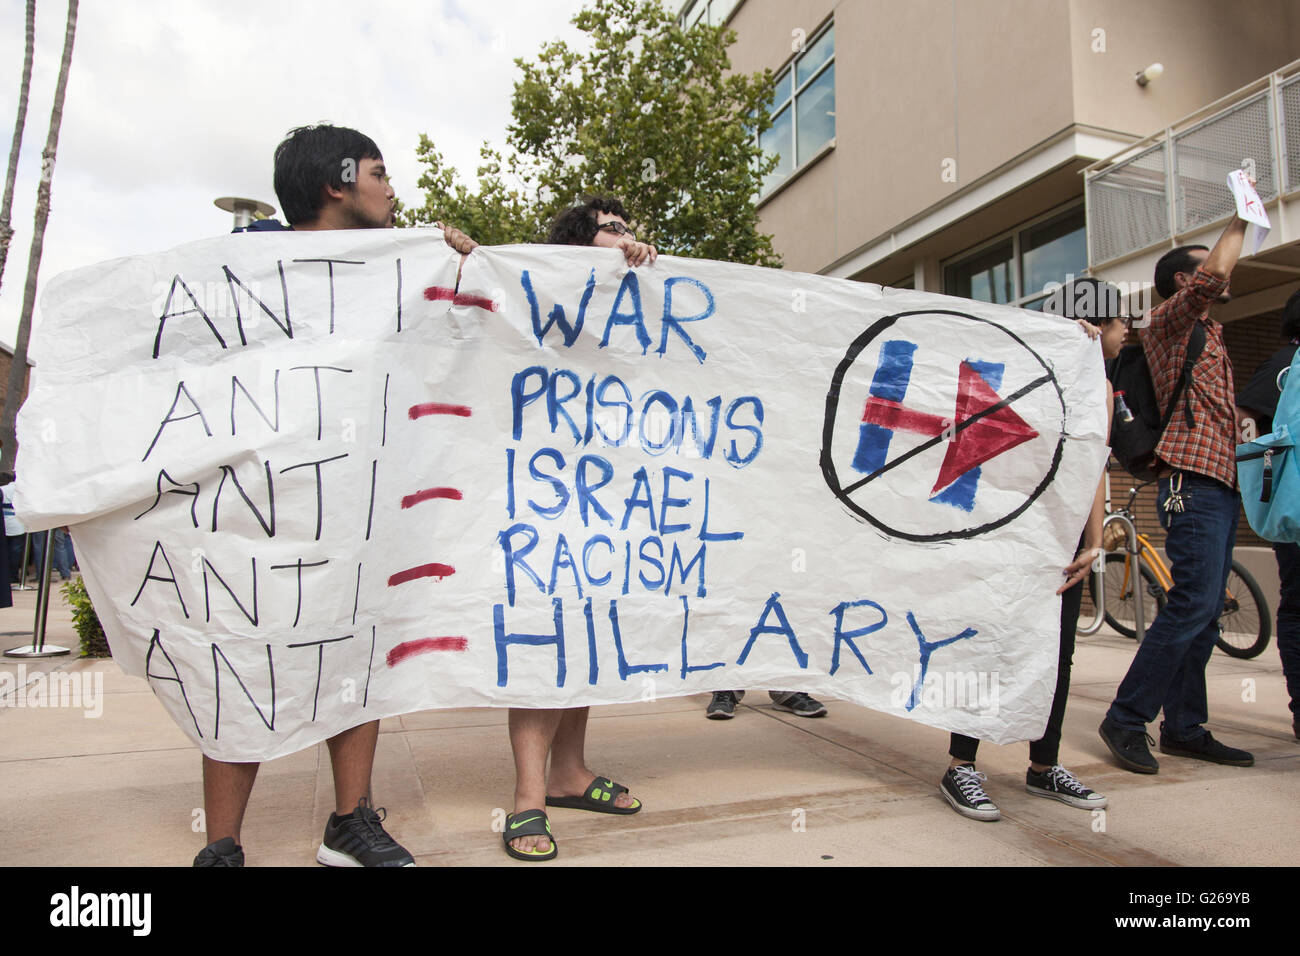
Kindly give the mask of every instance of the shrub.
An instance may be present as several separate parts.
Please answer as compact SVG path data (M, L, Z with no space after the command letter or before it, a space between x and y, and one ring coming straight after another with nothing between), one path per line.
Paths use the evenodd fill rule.
M80 639L80 658L112 657L111 652L102 627L90 599L81 576L75 576L62 586L61 590L65 600L72 608L73 626Z

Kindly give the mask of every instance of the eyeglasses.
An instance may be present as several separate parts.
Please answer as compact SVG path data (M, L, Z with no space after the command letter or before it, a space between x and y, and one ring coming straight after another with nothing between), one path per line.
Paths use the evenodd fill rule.
M611 220L597 226L597 230L607 230L619 235L625 235L635 240L635 233L626 225L616 220Z

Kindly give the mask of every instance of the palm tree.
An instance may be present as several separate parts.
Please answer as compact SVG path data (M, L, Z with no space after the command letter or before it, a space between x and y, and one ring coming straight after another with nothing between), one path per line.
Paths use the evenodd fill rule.
M0 417L0 438L3 442L3 453L0 457L0 473L12 472L17 449L17 444L14 424L18 407L22 403L27 366L27 352L36 293L37 280L43 248L43 240L49 213L52 179L65 95L75 35L78 0L69 0L65 38L60 71L57 82L46 145L42 155L42 165L22 308L9 375L3 413Z
M26 0L26 33L25 56L20 87L18 106L3 197L0 201L0 280L2 280L8 249L13 233L10 225L13 196L29 95L34 49L35 0Z

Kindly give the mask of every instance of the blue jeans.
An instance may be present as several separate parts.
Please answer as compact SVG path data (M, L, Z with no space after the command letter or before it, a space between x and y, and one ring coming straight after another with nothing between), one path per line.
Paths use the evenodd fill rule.
M71 573L72 556L70 539L66 531L57 527L52 533L52 555L51 559L53 571L57 573L63 581L69 580ZM38 578L43 567L45 532L32 533L32 546Z
M1276 555L1281 583L1280 601L1277 616L1277 641L1290 700L1290 706L1294 721L1300 722L1300 543L1277 543L1273 546Z
M1162 736L1175 742L1199 739L1208 716L1205 669L1215 645L1234 543L1239 509L1237 492L1214 480L1183 471L1181 493L1184 507L1182 512L1168 513L1164 507L1169 495L1170 477L1160 479L1158 505L1160 522L1167 532L1166 549L1174 582L1166 605L1148 628L1106 716L1125 730L1143 731L1163 707Z

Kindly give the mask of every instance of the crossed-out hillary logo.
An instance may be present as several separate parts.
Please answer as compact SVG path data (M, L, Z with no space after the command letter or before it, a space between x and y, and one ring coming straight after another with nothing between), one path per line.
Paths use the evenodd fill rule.
M974 536L1007 523L1028 508L1053 479L1063 449L1064 403L1051 368L1015 334L988 320L958 312L924 311L883 318L856 339L837 368L827 396L821 467L830 488L850 509L886 533L909 540L932 541ZM986 468L995 480L985 480Z

